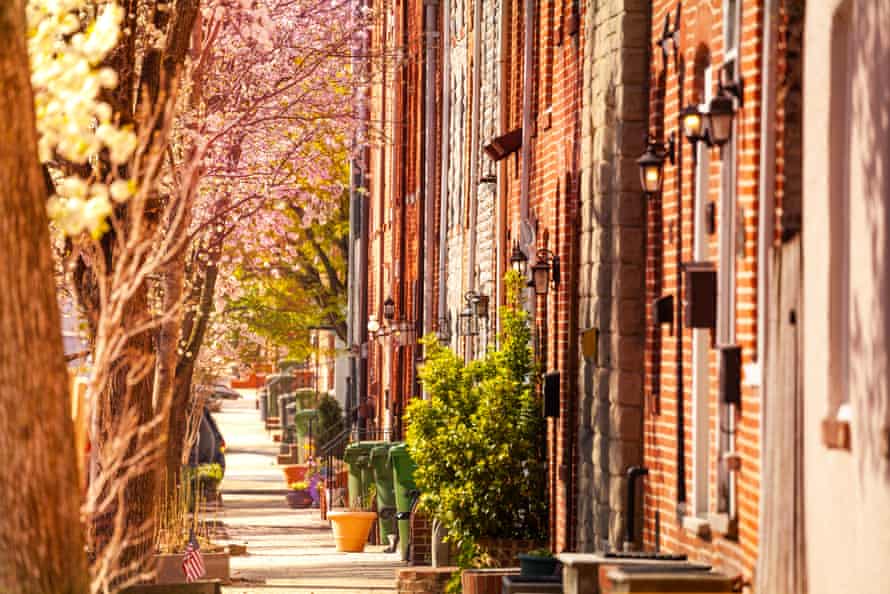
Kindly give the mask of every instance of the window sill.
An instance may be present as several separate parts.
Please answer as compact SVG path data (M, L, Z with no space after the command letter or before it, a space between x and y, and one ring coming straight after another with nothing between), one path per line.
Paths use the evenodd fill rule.
M711 535L711 524L709 519L695 516L685 516L682 520L682 525L683 529L698 538L706 540L710 539Z

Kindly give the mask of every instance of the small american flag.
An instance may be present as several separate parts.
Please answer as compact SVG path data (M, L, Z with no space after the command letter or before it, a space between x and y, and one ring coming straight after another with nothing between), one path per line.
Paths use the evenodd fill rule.
M190 539L186 547L182 565L183 571L186 577L187 582L191 583L204 576L206 572L204 562L200 551L200 547L193 530L190 533Z

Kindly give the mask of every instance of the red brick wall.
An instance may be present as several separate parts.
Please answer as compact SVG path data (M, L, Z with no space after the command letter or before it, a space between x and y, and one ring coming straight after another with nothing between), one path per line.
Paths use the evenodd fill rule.
M425 513L418 511L414 511L411 516L410 537L410 558L412 565L430 565L432 561L432 523L429 517Z
M644 459L650 473L646 481L644 539L646 547L689 553L691 557L750 575L756 562L760 476L759 461L760 404L758 388L743 387L742 404L737 414L735 446L741 457L741 470L737 473L738 535L729 537L715 533L706 541L683 528L677 511L685 486L687 507L692 510L693 485L692 330L669 325L654 329L650 311L648 315L645 434ZM757 209L760 117L759 108L760 90L762 2L746 1L742 3L740 61L745 84L744 107L737 116L738 156L736 193L744 236L744 251L736 260L735 289L736 343L742 346L743 365L756 361ZM682 139L677 167L666 163L663 195L650 202L648 234L647 301L673 293L678 315L682 309L680 263L693 260L694 186L691 145ZM696 56L708 51L715 75L724 58L722 2L714 0L683 1L678 63L655 54L651 63L650 125L655 132L678 130L679 110L698 94L694 82ZM709 507L714 512L717 496L716 437L718 430L718 351L709 349ZM709 173L709 200L717 204L716 229L720 229L720 153L713 148ZM677 3L673 0L653 1L652 28L653 48L661 33L666 13L673 15ZM685 485L679 484L678 425L682 411L684 434ZM708 260L719 263L719 231L707 237Z
M575 288L576 283L577 237L576 228L578 201L576 184L578 165L578 138L580 134L580 43L577 35L569 35L571 3L563 0L544 0L538 4L537 14L532 118L535 124L531 158L529 203L531 219L536 230L536 241L531 251L547 248L560 258L561 276L559 287L535 301L536 324L542 335L541 353L546 357L546 371L559 371L561 375L560 418L548 421L548 439L551 545L558 552L572 547L575 522L574 455L576 376L577 312ZM512 0L509 50L507 86L502 105L511 128L522 126L523 1ZM519 238L518 227L521 185L521 149L502 166L507 180L507 234L510 241Z

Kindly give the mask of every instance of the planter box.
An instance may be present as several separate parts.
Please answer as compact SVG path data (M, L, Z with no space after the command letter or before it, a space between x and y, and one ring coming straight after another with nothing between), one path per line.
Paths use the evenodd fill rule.
M558 561L555 557L543 557L520 553L518 556L520 563L521 575L525 577L548 577L556 575L557 571Z
M122 594L221 594L221 585L219 580L202 580L192 583L170 584L143 584L130 587L122 591Z
M175 554L161 554L155 555L157 574L156 572L156 584L181 584L186 582L182 567L183 553ZM228 580L230 575L229 553L202 553L206 571L205 580Z
M504 576L518 575L518 569L513 568L495 569L468 569L463 571L461 575L462 594L502 594L502 584Z
M303 509L311 507L313 503L312 497L307 490L298 491L290 490L286 496L286 500L289 506L294 509Z
M479 546L497 561L498 565L502 567L516 567L519 553L523 553L546 546L546 543L530 540L481 538L478 542Z

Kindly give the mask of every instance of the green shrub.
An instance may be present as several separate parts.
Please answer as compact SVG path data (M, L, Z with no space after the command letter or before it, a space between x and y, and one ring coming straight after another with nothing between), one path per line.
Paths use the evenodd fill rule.
M222 481L224 473L221 465L217 463L209 463L207 464L202 464L197 467L195 471L195 478L202 482L218 482Z
M415 480L421 492L420 506L449 528L449 539L459 544L461 565L466 567L481 553L475 543L481 537L545 540L547 531L546 465L544 451L545 427L536 390L538 372L530 345L531 337L528 316L521 303L522 284L517 273L509 272L505 280L508 290L508 305L501 310L502 332L499 349L490 349L482 359L467 364L451 350L440 345L432 335L422 339L427 357L419 374L430 399L413 401L407 408L407 441L412 458L418 464Z

